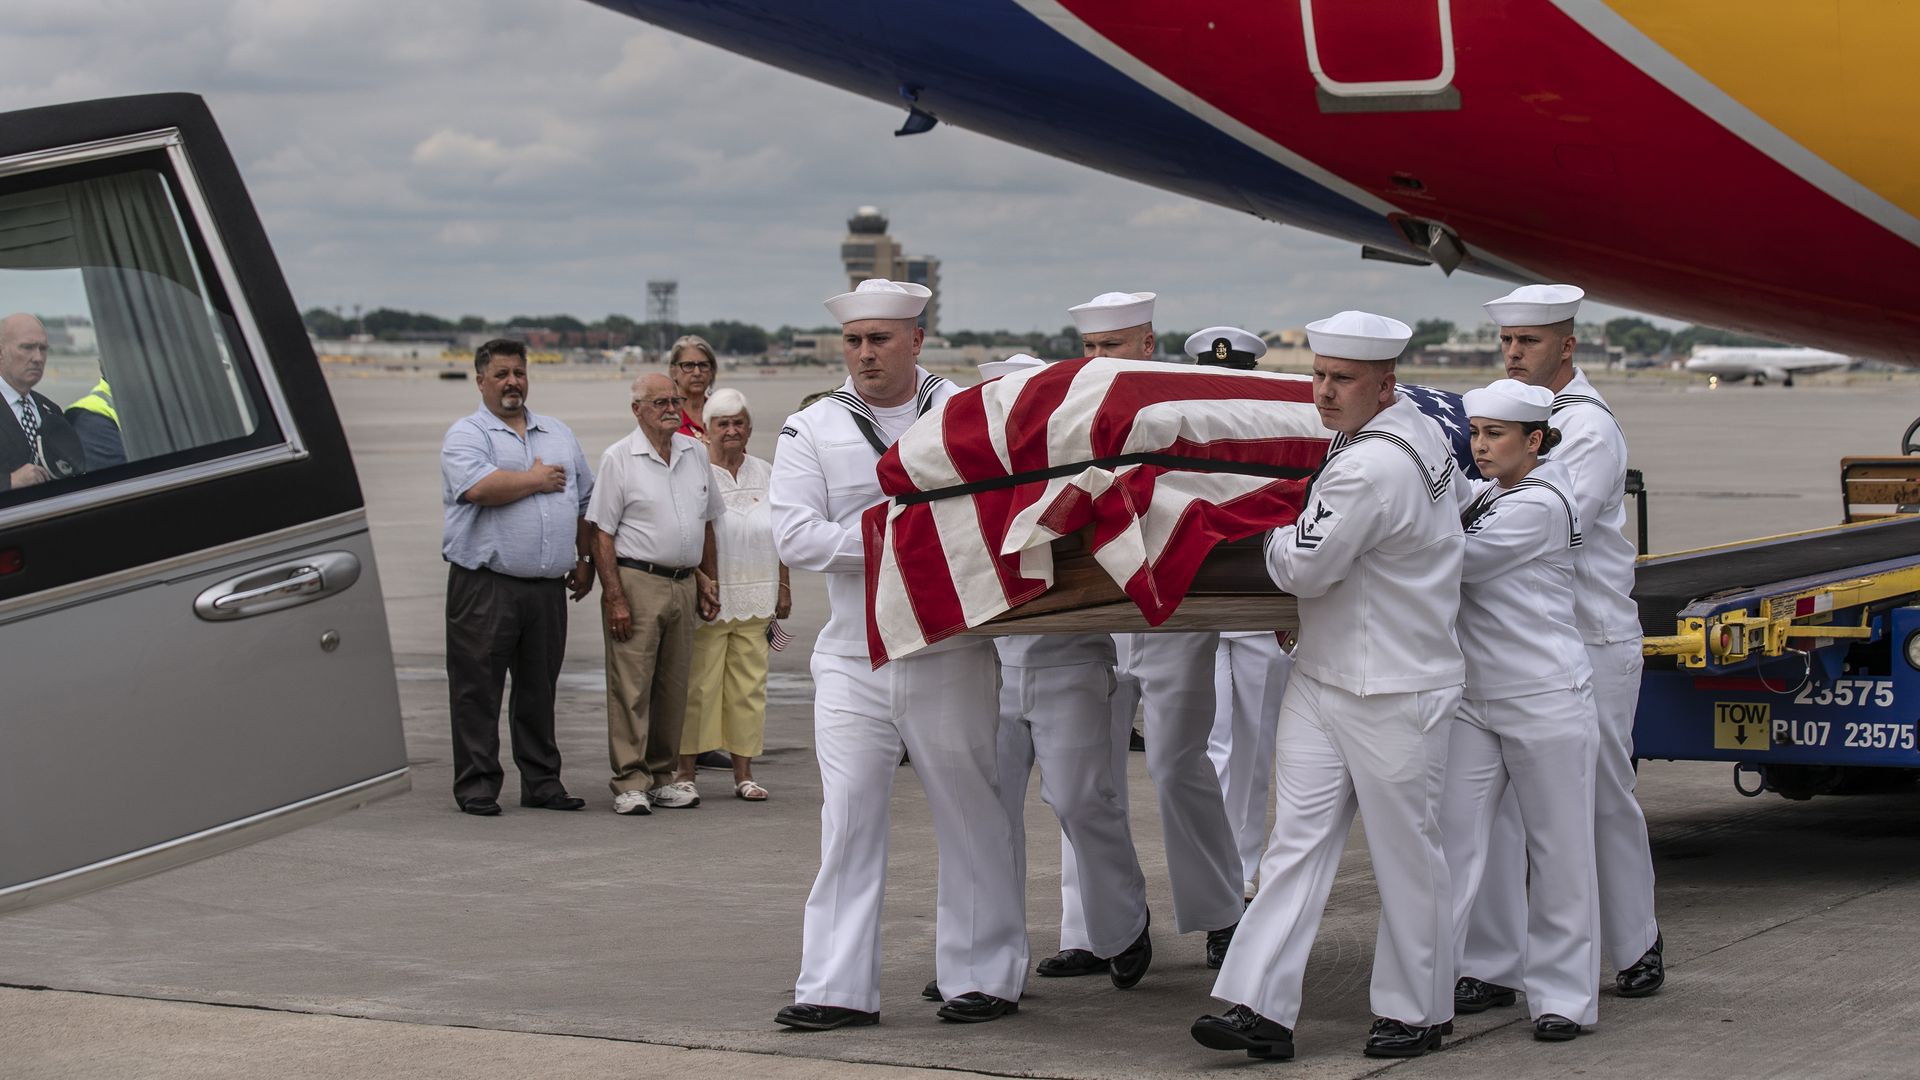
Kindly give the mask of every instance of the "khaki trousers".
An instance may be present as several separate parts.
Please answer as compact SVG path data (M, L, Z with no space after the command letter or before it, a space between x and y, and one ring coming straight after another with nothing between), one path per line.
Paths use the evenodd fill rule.
M606 630L605 608L602 612L606 662L610 788L615 794L648 790L672 783L686 709L696 592L693 576L676 580L620 566L619 579L631 613L632 634L626 642L616 642Z
M686 717L680 744L681 755L694 755L721 748L733 756L752 758L762 755L769 646L766 635L769 618L751 618L701 624L693 631L693 653Z

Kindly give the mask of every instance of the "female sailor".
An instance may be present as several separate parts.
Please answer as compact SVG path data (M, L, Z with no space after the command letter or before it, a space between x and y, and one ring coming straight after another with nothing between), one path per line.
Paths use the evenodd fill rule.
M1473 455L1484 480L1462 517L1466 538L1457 633L1466 664L1466 690L1451 731L1441 815L1443 846L1453 877L1456 960L1464 948L1468 913L1484 873L1496 810L1510 783L1518 799L1530 866L1524 986L1537 1040L1565 1041L1596 1021L1600 964L1593 796L1598 740L1590 665L1574 621L1574 551L1582 543L1569 472L1544 456L1559 442L1560 433L1549 426L1552 392L1508 378L1465 394Z

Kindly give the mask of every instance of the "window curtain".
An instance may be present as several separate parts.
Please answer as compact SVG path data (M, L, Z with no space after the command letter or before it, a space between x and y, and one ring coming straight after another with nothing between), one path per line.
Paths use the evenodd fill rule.
M18 269L80 269L99 346L101 370L112 386L123 439L130 461L244 436L253 430L253 419L227 345L200 290L199 279L162 176L151 169L0 196L0 266Z

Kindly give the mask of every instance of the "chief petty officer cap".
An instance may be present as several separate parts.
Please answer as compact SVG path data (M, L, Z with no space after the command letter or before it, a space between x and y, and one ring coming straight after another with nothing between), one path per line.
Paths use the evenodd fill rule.
M1258 358L1266 353L1267 345L1262 339L1240 328L1227 326L1214 326L1195 332L1185 341L1185 353L1199 364L1246 370L1254 368Z
M1500 326L1548 326L1574 318L1584 294L1583 290L1575 286L1563 284L1534 284L1520 287L1503 297L1482 304L1493 322Z
M1047 362L1028 354L1018 353L1001 360L991 360L980 363L978 367L983 382L1021 371L1044 367Z
M1467 416L1490 420L1501 420L1519 422L1547 422L1550 418L1554 394L1545 387L1527 384L1513 379L1499 379L1485 387L1467 391L1463 398L1464 411Z
M1111 292L1101 294L1087 302L1070 308L1069 312L1078 331L1083 334L1100 333L1140 326L1152 322L1156 294L1150 292L1132 293Z
M889 281L884 279L866 279L851 292L839 294L824 301L824 306L839 324L871 319L896 320L917 318L924 310L932 294L928 287L914 283Z
M1411 328L1398 320L1366 312L1349 310L1306 325L1309 346L1317 356L1366 361L1386 361L1396 359L1404 350L1412 334Z

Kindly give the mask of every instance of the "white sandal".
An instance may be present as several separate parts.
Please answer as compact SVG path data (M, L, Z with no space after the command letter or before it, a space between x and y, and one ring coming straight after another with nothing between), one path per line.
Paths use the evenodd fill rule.
M750 778L736 782L736 797L746 801L765 801L769 795L768 790Z

